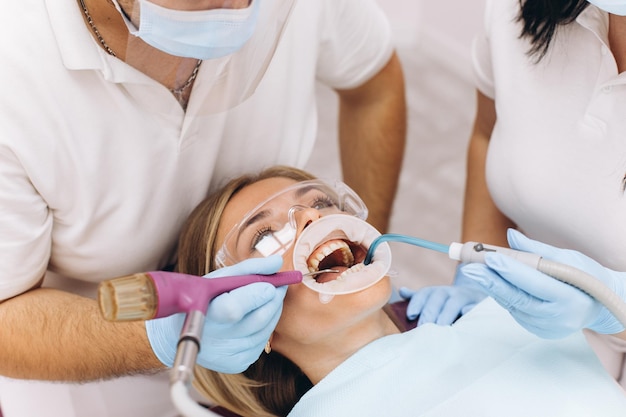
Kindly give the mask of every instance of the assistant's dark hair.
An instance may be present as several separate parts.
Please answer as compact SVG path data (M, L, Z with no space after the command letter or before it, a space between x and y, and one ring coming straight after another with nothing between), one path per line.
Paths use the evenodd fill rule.
M536 62L540 61L546 54L555 33L559 26L566 25L574 21L578 16L589 4L587 0L519 0L520 8L520 13L517 20L523 23L523 27L520 37L530 39L532 45L528 53L532 56L536 58Z

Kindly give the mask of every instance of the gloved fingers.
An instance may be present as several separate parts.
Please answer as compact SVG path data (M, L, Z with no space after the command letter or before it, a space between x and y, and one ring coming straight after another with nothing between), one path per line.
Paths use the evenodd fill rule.
M203 352L199 355L204 358L221 357L219 358L241 354L245 355L250 351L260 353L263 349L270 337L274 327L269 325L253 333L249 333L244 336L224 338L220 337L212 337L211 332L203 335L201 343ZM275 324L273 319L269 322Z
M407 307L406 315L409 320L413 320L418 317L421 313L424 306L434 287L425 287L415 291L414 290L402 289L400 291L400 295L404 294L403 297L410 299Z
M166 366L171 367L174 363L179 336L183 325L184 317L184 313L179 313L174 315L152 320L146 320L145 325L146 333L152 350L156 357Z
M511 314L517 323L531 333L542 338L547 339L557 339L565 337L571 333L563 332L558 328L552 325L543 321L529 320L524 318L520 318L519 315Z
M441 311L449 296L448 292L448 288L440 286L436 286L432 287L426 287L422 289L414 296L412 298L409 305L412 316L414 318L419 316L417 324L419 326L428 323L436 323ZM407 308L407 313L409 312L409 308Z
M548 339L556 339L565 337L579 330L584 327L584 322L587 316L586 307L582 306L580 313L561 309L558 305L549 303L544 312L538 310L526 311L515 311L511 313L515 320L523 327L532 333L540 337Z
M561 338L585 326L584 321L590 316L588 308L592 308L593 301L588 297L582 300L574 298L574 302L567 298L559 299L554 302L537 298L512 285L481 264L471 264L464 268L464 272L468 277L473 278L485 285L485 289L494 300L509 312L518 323L531 332L541 337L548 338Z
M454 296L450 296L444 304L441 309L440 313L435 319L434 323L438 325L451 325L461 314L461 310L462 306L466 305L465 302L467 300L457 300Z
M512 311L520 310L525 311L531 311L541 301L505 280L496 272L492 270L486 265L476 263L472 263L463 267L463 274L474 281L483 288L486 293L507 310Z
M281 306L286 293L287 287L285 286L277 288L268 283L261 282L257 283L249 284L218 296L210 303L207 314L207 320L222 324L233 324L238 322L253 312L257 312L266 306L268 310L275 310Z
M479 302L475 302L473 303L469 303L462 307L461 309L461 313L462 317L464 315L473 309L478 303ZM486 297L486 294L485 295Z
M405 288L400 288L400 295L406 298L411 298L407 307L407 319L412 320L419 316L418 325L429 323L435 323L439 325L450 325L461 315L470 310L475 306L477 302L485 298L487 294L477 286L475 287L468 285L459 286L453 285L451 286L435 286L425 287L417 291L412 290Z
M261 333L265 333L263 345L273 331L282 313L283 302L282 301L284 296L278 296L266 304L252 311L241 319L236 325L232 326L231 330L227 333L228 337L238 338L242 338ZM279 289L278 294L282 293L282 289ZM255 344L252 339L252 344Z
M469 311L480 301L486 297L486 294L479 290L464 288L453 287L453 291L449 296L444 305L435 323L439 325L450 325L461 316Z
M258 274L269 275L278 272L282 266L283 260L281 255L273 255L265 258L253 258L247 259L234 265L218 269L204 276L208 278L216 278L230 276L235 276L253 274Z
M399 290L399 295L404 299L410 299L413 295L417 293L417 290L413 290L406 287L401 287Z
M537 298L548 301L565 300L571 297L579 297L582 292L569 284L566 284L512 258L503 254L495 253L489 253L485 255L485 264L512 285Z
M237 344L241 340L236 340L226 341L222 340L212 341L203 339L201 350L197 358L197 364L205 368L218 372L230 374L239 373L245 371L250 365L256 361L262 352L267 340L262 342L252 348L245 349ZM247 345L247 340L243 339Z
M623 332L625 330L625 326L613 316L613 314L605 308L602 308L593 321L589 325L584 327L589 328L599 333L604 334L615 334Z
M269 321L267 326L261 327L259 331L247 334L241 337L224 339L203 335L200 354L198 355L197 362L200 366L219 372L226 373L239 373L244 371L254 362L258 359L271 335L280 318L281 311L277 311Z

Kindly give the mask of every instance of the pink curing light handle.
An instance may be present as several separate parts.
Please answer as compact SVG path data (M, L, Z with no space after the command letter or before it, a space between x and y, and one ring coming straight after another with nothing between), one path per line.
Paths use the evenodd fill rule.
M158 299L157 311L154 318L165 317L176 313L197 310L205 314L211 301L217 296L235 289L252 283L261 282L269 283L277 287L285 285L300 283L302 279L302 273L298 271L287 271L269 275L254 274L238 276L232 276L216 278L208 278L172 272L160 271L154 271L146 273L153 279Z

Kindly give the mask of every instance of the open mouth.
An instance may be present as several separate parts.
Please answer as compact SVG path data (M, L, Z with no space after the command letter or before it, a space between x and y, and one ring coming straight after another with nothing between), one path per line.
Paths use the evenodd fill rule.
M294 244L293 255L293 265L296 270L310 275L303 277L302 284L321 295L330 296L354 293L373 285L384 277L389 269L391 262L391 254L389 246L384 242L377 247L371 262L366 267L363 263L367 254L367 250L372 243L380 234L377 230L363 220L354 216L342 214L334 214L321 217L313 222L303 231ZM319 270L320 274L309 274ZM337 272L325 272L330 269Z
M339 239L335 238L324 242L315 248L307 260L307 265L309 272L316 272L322 270L331 269L338 272L330 272L318 275L314 278L316 282L321 283L329 282L337 279L341 279L346 274L359 270L363 267L362 263L368 250L361 245L346 239Z

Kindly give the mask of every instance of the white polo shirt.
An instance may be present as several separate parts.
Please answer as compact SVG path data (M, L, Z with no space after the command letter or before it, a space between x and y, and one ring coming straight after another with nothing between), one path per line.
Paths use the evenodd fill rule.
M138 271L160 269L172 262L179 228L195 205L226 178L280 163L302 167L310 155L316 135L317 121L314 83L318 80L337 88L357 87L379 71L388 62L393 49L389 24L374 0L298 0L282 39L265 76L252 97L227 113L207 115L199 111L203 87L203 71L201 67L186 114L170 92L163 86L102 50L87 28L76 0L26 0L2 2L0 6L0 78L4 81L0 107L0 301L29 289L48 270L45 285L79 288L68 277L92 283ZM97 401L75 399L103 384L88 384L64 395L56 394L44 397L60 387L42 384L38 394L32 384L8 383L12 390L0 385L0 401L7 417L14 415L71 416L66 409L75 408L77 416L142 416L136 409L124 412L120 404L143 401L169 403L166 394L134 396L132 377L124 389L101 391ZM43 414L20 413L19 403L40 409ZM59 278L53 285L48 278L52 273ZM128 399L114 399L126 390ZM45 401L63 401L63 407ZM163 404L164 416L172 408ZM155 416L154 408L144 415Z
M518 0L490 0L487 4L484 36L477 38L473 53L478 89L496 101L497 121L490 143L487 164L487 177L489 189L500 210L515 222L531 237L558 246L580 250L610 268L626 271L626 197L624 191L626 168L626 73L618 74L615 60L607 45L608 14L591 5L571 24L558 30L546 57L535 65L526 54L529 48L528 40L520 40L521 26L515 21L518 11Z

